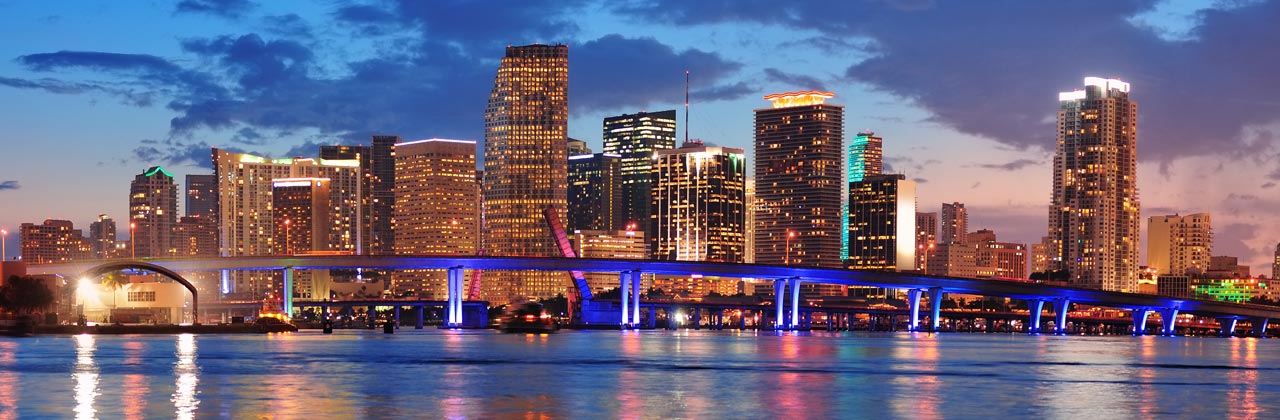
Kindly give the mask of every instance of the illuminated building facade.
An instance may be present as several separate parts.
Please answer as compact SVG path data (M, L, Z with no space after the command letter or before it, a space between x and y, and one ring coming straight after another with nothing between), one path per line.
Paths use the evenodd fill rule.
M936 248L937 244L938 220L938 213L930 212L916 212L916 218L917 270L926 271L927 259L931 251Z
M652 180L651 180L653 161L656 151L676 148L676 110L653 112L642 112L608 117L603 120L603 153L621 156L620 176L621 214L618 221L622 225L615 225L610 229L620 229L628 223L636 223L640 232L649 231Z
M360 246L363 233L357 226L362 219L364 207L360 205L363 190L363 177L358 160L333 160L310 158L293 158L273 159L247 154L231 152L213 148L212 158L218 183L218 199L219 255L224 256L253 256L272 255L277 249L274 239L273 206L273 180L280 178L329 178L330 218L327 236L327 250L335 252L357 254L364 252ZM241 298L261 298L279 282L279 274L272 275L265 272L233 272L224 277L221 287L223 294L234 293Z
M172 256L176 251L172 242L173 230L177 220L177 188L172 175L159 166L149 168L135 177L130 186L130 222L133 226L130 236L132 257L140 258Z
M1280 278L1280 244L1277 244L1276 249L1274 255L1272 271L1272 279Z
M939 243L928 254L926 270L926 274L944 276L968 278L979 278L978 257L978 249L975 245L952 243Z
M745 203L745 161L742 149L704 146L699 142L690 142L678 149L659 150L654 161L653 212L649 237L654 260L743 262L745 239L743 234L746 214Z
M22 260L29 264L34 264L66 262L89 259L93 256L91 245L79 229L75 229L72 221L48 219L41 224L25 223L21 224L19 229L21 253Z
M363 241L361 246L365 254L388 255L393 253L394 235L392 231L392 214L394 202L394 164L393 145L400 141L400 137L391 135L373 135L371 146L350 146L344 145L320 147L320 158L327 160L358 160L364 176L360 199L363 207L362 214L363 220L360 224L363 231L361 237Z
M330 217L330 180L326 178L278 178L272 181L272 216L274 253L278 255L291 255L302 254L314 251L327 251L329 243Z
M99 259L107 259L117 257L115 250L116 246L117 229L115 221L110 217L104 214L100 214L95 221L91 222L89 240L90 240L93 257Z
M568 108L567 96L568 76L568 47L563 45L508 46L497 73L485 113L483 212L485 218L483 247L491 256L562 256L543 215L545 209L552 207L562 221L566 218L567 198L567 160L566 151ZM498 302L530 297L548 298L567 291L573 287L566 273L530 272L485 272L485 292L506 293L509 299L493 299Z
M568 231L583 230L609 230L627 227L620 173L621 161L620 156L602 153L571 156L568 159L568 219L565 226Z
M218 257L217 227L216 220L203 216L183 216L175 226L174 236L175 256L180 257Z
M575 252L580 258L645 259L647 243L644 233L635 230L604 231L600 230L577 230L570 237ZM608 273L592 272L583 274L592 290L597 293L619 287L619 272ZM652 286L653 275L642 275L642 290L646 290Z
M188 174L185 178L186 190L185 215L190 216L200 216L209 219L216 219L218 201L216 176L211 174L206 175Z
M480 188L475 179L476 145L474 141L438 139L426 139L395 144L395 192L394 225L396 241L395 250L398 255L475 255L478 251L480 232ZM447 297L447 274L439 270L404 270L393 274L393 291L398 296L415 296L433 298Z
M768 95L763 98L773 103L771 108L755 110L755 198L758 202L755 224L755 261L762 264L784 264L815 267L841 268L842 231L843 106L824 103L835 95L828 92L804 91Z
M744 223L745 228L744 237L745 241L744 250L744 263L755 263L755 233L756 213L755 182L754 178L745 179L745 197L746 219Z
M857 134L850 143L846 158L846 182L841 184L843 201L843 212L841 216L841 260L848 259L848 228L847 224L849 208L848 197L848 183L861 181L864 177L882 174L883 166L883 139L872 132L866 131Z
M1147 266L1155 269L1158 274L1183 275L1194 273L1202 273L1208 270L1212 244L1211 217L1209 213L1198 213L1184 216L1172 215L1150 217L1148 223Z
M1031 273L1042 273L1047 272L1050 268L1050 259L1049 250L1054 248L1053 237L1041 237L1041 242L1037 243L1031 245Z
M1256 297L1267 294L1269 280L1243 276L1232 278L1218 278L1206 279L1192 277L1190 286L1193 298L1198 299L1225 301L1237 303L1247 303Z
M915 195L916 187L915 182L907 179L903 174L867 176L861 181L850 183L849 212L848 217L849 257L846 261L846 267L858 269L910 271L915 269L916 259Z
M981 278L990 277L1012 279L1028 279L1027 266L1027 248L1025 244L1002 242L997 241L996 234L990 230L982 229L967 235L967 244L973 246L976 250L976 266L978 271L977 276Z
M1084 90L1059 93L1058 130L1048 234L1055 239L1050 254L1051 269L1066 269L1071 286L1136 293L1140 212L1136 178L1137 104L1130 100L1130 85L1120 80L1086 77Z
M954 202L942 204L939 241L943 243L967 243L968 221L967 211L963 203Z

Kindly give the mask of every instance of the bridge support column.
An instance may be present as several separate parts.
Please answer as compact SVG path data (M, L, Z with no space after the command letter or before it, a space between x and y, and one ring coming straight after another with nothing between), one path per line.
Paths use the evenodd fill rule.
M416 317L415 329L424 329L424 318L425 306L417 306Z
M1133 321L1133 336L1140 336L1145 335L1146 323L1149 310L1145 309L1135 309L1132 311Z
M1028 301L1028 306L1030 314L1029 321L1026 329L1028 334L1032 335L1041 333L1041 323L1043 308L1045 302L1042 300L1034 300Z
M398 305L394 307L394 328L398 329L400 326L400 320L402 307Z
M912 289L908 291L909 319L908 332L914 332L919 330L919 305L923 289Z
M1217 318L1221 329L1220 336L1225 337L1233 337L1235 330L1238 320L1235 318Z
M640 306L641 298L642 272L638 270L631 271L632 310L632 314L631 318L632 326L638 328L640 325Z
M1176 319L1179 311L1175 308L1166 308L1161 311L1162 325L1161 336L1174 336L1176 331Z
M1054 333L1060 335L1066 333L1067 314L1070 306L1070 298L1060 298L1055 300L1054 304L1055 310L1055 320Z
M801 281L799 277L794 277L789 280L790 292L790 309L791 307L790 319L788 323L788 329L798 329L800 325L800 287Z
M281 297L282 305L281 311L287 316L292 317L293 315L293 307L292 298L293 294L294 272L293 267L285 267L284 269L282 293Z
M464 271L462 267L452 267L448 269L448 295L446 313L446 322L448 327L453 328L457 328L461 327L463 322L462 315L462 293L463 275Z
M785 294L787 283L787 279L774 280L775 304L776 315L775 322L775 330L785 330L785 319L784 315L785 305Z
M656 328L656 307L650 306L648 310L648 314L647 325L650 329Z
M630 301L631 277L629 272L621 272L619 275L619 288L621 305L620 326L623 330L627 328L631 322L630 319Z
M931 311L930 315L931 317L929 329L930 332L938 332L940 325L940 312L942 300L942 289L939 287L929 288L930 303L931 305Z
M1259 318L1252 321L1253 325L1253 334L1260 338L1266 338L1266 332L1269 321L1269 318Z

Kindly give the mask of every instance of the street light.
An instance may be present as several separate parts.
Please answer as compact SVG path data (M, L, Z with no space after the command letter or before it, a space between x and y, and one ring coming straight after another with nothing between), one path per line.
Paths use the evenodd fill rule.
M136 259L136 245L135 247L136 242L134 236L134 231L136 227L136 223L132 222L130 224L130 233L129 237L131 253L131 259Z
M7 251L6 247L7 237L8 230L0 229L0 262L7 260Z
M786 254L784 258L784 265L789 265L789 258L791 250L791 246L790 243L792 238L796 236L796 232L792 231L788 228L786 238Z
M291 255L290 227L291 223L290 219L286 218L284 221L286 237L286 254Z

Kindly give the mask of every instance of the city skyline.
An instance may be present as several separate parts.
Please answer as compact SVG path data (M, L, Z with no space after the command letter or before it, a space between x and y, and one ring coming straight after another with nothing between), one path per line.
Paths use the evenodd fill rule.
M353 63L333 58L338 47L322 47L319 41L350 32L435 45L401 23L430 19L425 12L366 4L297 6L299 10L273 10L280 5L262 4L242 9L136 10L141 5L116 5L100 11L107 22L114 13L158 16L154 25L138 28L137 35L50 37L0 47L0 84L11 99L0 101L10 152L0 159L0 225L9 230L8 248L16 250L18 223L67 218L83 229L99 214L127 220L127 204L122 198L125 180L150 166L162 166L178 175L208 173L208 147L239 148L273 157L314 155L314 144L369 143L367 134L382 132L413 139L437 137L481 140L483 102L501 45L563 41L571 47L569 134L600 150L599 123L604 116L681 107L684 68L693 70L692 124L678 123L711 144L750 150L750 111L765 93L820 88L836 92L846 109L846 137L868 128L886 137L885 162L919 183L918 211L933 212L941 202L966 202L972 229L994 228L1004 240L1033 244L1043 235L1051 174L1053 93L1077 86L1085 75L1115 77L1131 83L1143 104L1138 147L1138 180L1143 199L1141 220L1158 215L1209 212L1217 219L1214 254L1238 256L1256 272L1267 273L1280 232L1268 216L1275 203L1269 109L1259 104L1273 82L1237 72L1268 68L1267 62L1247 61L1213 72L1194 66L1164 71L1166 60L1196 60L1168 51L1189 41L1188 54L1247 51L1260 45L1223 45L1235 31L1272 31L1247 17L1276 15L1274 3L1194 8L1138 4L1024 5L1002 12L981 3L962 13L942 5L902 11L890 5L832 9L830 13L874 16L862 30L822 22L809 28L783 18L683 9L689 5L637 6L636 14L667 18L652 34L614 9L595 6L578 18L559 6L540 17L526 10L501 13L512 32L446 27L437 32L444 39L463 40L463 53L442 61L414 60L414 64L387 63L379 89L348 101L371 110L343 118L305 114L289 104L268 103L252 89L279 93L310 86L315 96L294 96L300 103L331 102L361 79ZM968 86L942 85L908 77L891 77L894 67L913 63L896 50L940 41L894 33L882 27L897 22L906 30L947 15L991 14L994 22L1020 13L1034 17L1046 8L1089 7L1104 23L1075 22L1071 25L1114 25L1115 44L1091 47L1107 61L1084 64L1032 57L1016 76L992 70L1003 64L989 52L1018 46L993 40L981 50L993 63L959 73ZM11 40L20 32L75 27L74 35L108 33L103 23L85 22L86 13L15 4L1 5ZM394 73L410 65L458 70L457 80L424 73L422 82L455 86L437 98L419 95L437 90L410 89L416 103L403 94L377 97L410 83ZM224 99L248 109L260 105L277 116L214 113L217 98L185 95L210 84L233 87ZM609 62L631 45L656 51L627 70ZM297 34L298 22L320 25L328 19L341 23L305 39ZM73 169L51 174L40 170L54 151ZM1189 104L1210 92L1227 97L1208 112ZM760 61L733 42L780 54L782 59ZM612 100L582 89L600 88L604 80L619 86ZM399 103L417 114L411 118L377 103ZM366 58L379 47L342 43ZM688 35L724 31L723 42ZM976 91L995 96L973 109ZM576 29L562 32L546 22L569 22ZM827 55L815 44L853 52ZM1066 36L1047 39L1050 46L1064 48ZM644 74L636 78L611 77L622 71ZM811 10L798 4L795 16L810 16ZM1195 113L1198 127L1179 120ZM471 7L451 5L450 12L463 13ZM744 33L761 34L763 40L751 41Z

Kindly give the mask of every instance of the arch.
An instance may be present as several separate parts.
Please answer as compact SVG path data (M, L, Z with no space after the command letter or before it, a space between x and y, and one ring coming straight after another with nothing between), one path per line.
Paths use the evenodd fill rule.
M80 274L76 279L85 278L95 279L106 273L128 269L137 269L151 271L157 273L183 285L190 292L192 299L192 305L193 325L198 325L199 308L198 297L198 291L194 285L175 272L166 268L157 265L139 261L112 261L94 267Z

